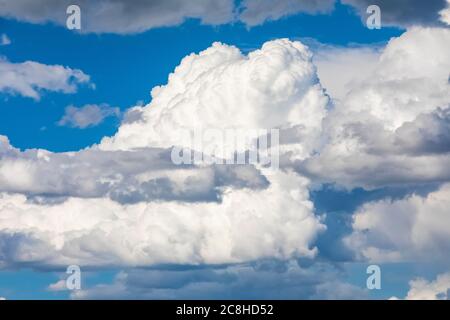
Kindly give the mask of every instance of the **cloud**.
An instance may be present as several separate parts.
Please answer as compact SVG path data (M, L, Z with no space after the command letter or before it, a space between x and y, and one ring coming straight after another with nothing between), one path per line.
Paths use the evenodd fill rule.
M102 151L94 147L76 152L54 153L44 150L27 150L22 152L10 145L5 137L0 136L0 188L4 192L25 194L36 202L42 201L51 203L68 197L91 198L106 197L121 203L132 203L157 200L194 202L199 201L219 201L225 187L261 189L267 187L268 181L260 171L251 165L215 165L199 167L192 165L175 165L171 159L171 149L146 148L133 151Z
M76 4L81 8L81 32L130 34L142 32L154 28L178 25L190 18L196 18L205 24L218 25L232 21L234 8L232 0L197 0L193 1L173 0L151 0L147 1L105 0L96 1L78 0ZM67 17L66 10L68 6L73 4L73 1L65 0L20 0L16 1L0 0L0 16L33 23L41 23L52 22L65 27Z
M95 104L87 104L82 107L78 108L71 105L66 107L64 116L56 123L60 126L70 126L68 127L83 129L99 125L105 118L110 117L118 117L120 114L120 109L116 107L112 107L106 104L97 105Z
M357 210L353 217L353 232L344 242L357 253L361 259L367 259L374 262L424 261L440 261L448 263L448 253L450 249L450 217L447 212L450 205L450 184L444 184L439 189L424 196L412 195L400 200L386 199L367 203Z
M297 157L305 157L311 152L316 139L320 136L322 121L326 114L329 100L319 82L310 51L301 42L291 42L285 38L265 43L260 49L244 55L236 47L215 43L209 48L197 54L192 54L184 58L174 72L170 75L167 85L153 88L151 103L144 107L135 107L132 112L140 114L135 121L128 121L122 125L113 137L104 138L98 148L104 150L130 150L147 146L162 147L174 146L191 147L190 140L186 138L186 131L212 128L221 130L234 129L248 130L277 128L283 131L280 136L285 149L294 148ZM221 147L225 153L234 153L238 148L234 145L228 144Z
M322 85L330 96L335 100L342 100L346 95L356 84L361 82L374 72L381 53L381 49L377 47L356 46L352 47L344 47L332 46L321 44L316 44L317 48L314 51L315 54L313 58L314 63L317 67L318 76Z
M264 44L262 48L245 56L237 48L217 43L203 52L187 56L169 77L167 85L152 89L152 102L146 106L133 108L126 116L116 135L105 139L97 146L71 153L52 153L45 150L18 151L3 137L0 146L0 217L0 263L3 267L27 265L37 268L49 268L71 264L86 266L146 266L162 264L210 264L239 263L269 258L286 259L303 257L313 259L318 252L314 244L317 235L325 230L320 217L315 216L308 190L309 181L291 170L275 170L258 165L175 166L170 157L173 146L190 147L176 137L177 129L213 128L225 130L231 128L258 129L281 128L282 153L292 153L297 159L310 155L315 140L319 138L328 100L319 83L309 50L300 43L282 39ZM230 144L230 152L239 151Z
M9 94L17 94L37 100L40 99L42 91L50 91L68 93L73 93L77 91L77 86L81 84L90 84L90 76L78 69L73 69L59 65L47 65L32 61L28 61L20 63L14 63L0 57L0 91Z
M439 12L440 18L440 20L450 26L450 0L447 0L447 8L443 9Z
M119 273L111 284L101 284L79 291L73 292L71 297L75 299L274 299L324 299L328 298L339 299L362 299L367 297L367 291L336 279L343 276L342 272L328 265L321 264L318 268L302 269L294 259L286 262L270 260L245 264L215 267L191 268L187 267L171 270L146 270L140 269L126 270Z
M80 0L76 3L81 8L81 33L105 33L128 34L140 33L155 28L175 26L181 24L188 19L199 19L203 24L214 25L220 25L240 21L251 27L300 13L313 14L323 14L333 12L336 0L244 0L237 5L234 0L196 0L187 2L182 0L151 0L147 1L105 0L94 1ZM396 1L380 0L376 1L368 0L344 0L343 3L354 7L364 23L367 17L366 9L369 5L376 4L382 8L382 25L406 27L419 25L423 26L438 25L446 22L446 0L432 0L425 2L418 0L411 1L407 0ZM67 18L66 9L72 2L68 0L20 0L14 1L0 0L0 16L32 23L45 23L50 22L65 27Z
M11 40L10 39L6 34L2 34L0 38L0 46L6 46L11 44Z
M297 170L315 180L335 183L351 188L358 186L371 189L385 186L441 182L450 180L450 172L447 165L450 159L450 154L448 149L449 131L450 84L448 80L450 67L450 30L434 28L413 28L398 38L392 39L383 51L376 65L371 67L373 72L363 80L356 83L343 99L336 101L333 109L324 120L323 129L323 145L314 156L296 163Z
M364 23L368 16L366 12L367 8L371 5L378 5L381 10L381 18L382 26L391 26L410 27L415 25L428 26L435 26L439 24L439 13L446 5L446 0L431 0L427 1L417 0L399 0L395 1L385 0L343 0L342 3L350 5L356 8Z
M405 299L410 300L450 300L450 273L445 273L443 274L439 274L434 281L428 281L422 278L418 278L413 280L409 282L410 288Z
M295 0L297 1L289 0L280 0L276 1L264 0L244 0L241 4L241 13L239 17L246 25L251 26L260 25L267 21L277 20L284 17L302 12L311 14L322 13L327 13L333 11L335 0Z
M67 287L66 280L62 279L56 282L49 285L47 289L47 290L55 292L56 291L63 291L67 290Z
M23 195L2 193L0 203L0 248L2 265L60 266L74 264L85 266L117 265L140 266L158 264L210 264L233 263L265 258L314 257L318 250L312 246L318 233L325 229L313 213L306 189L306 181L301 178L292 179L290 173L279 173L276 177L272 177L268 188L258 191L247 189L234 190L224 194L221 202L184 203L180 202L146 202L124 205L106 198L83 199L79 198L69 198L59 203L32 203ZM245 233L245 241L241 240Z

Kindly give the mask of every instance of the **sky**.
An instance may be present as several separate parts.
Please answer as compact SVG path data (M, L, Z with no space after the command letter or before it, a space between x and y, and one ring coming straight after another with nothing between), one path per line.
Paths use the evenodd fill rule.
M287 0L245 0L95 1L78 0L82 29L72 31L66 26L68 1L0 0L0 297L7 299L209 299L447 299L450 288L450 98L450 4L445 1ZM172 155L175 147L191 148L184 132L201 128L225 131L233 128L266 130L276 128L280 133L279 169L255 164L174 164ZM81 268L81 288L73 291L66 287L67 267L72 264ZM381 10L380 28L368 28L366 8L375 3ZM370 264L381 269L381 289L369 289L366 284ZM224 154L245 151L226 144L218 147Z

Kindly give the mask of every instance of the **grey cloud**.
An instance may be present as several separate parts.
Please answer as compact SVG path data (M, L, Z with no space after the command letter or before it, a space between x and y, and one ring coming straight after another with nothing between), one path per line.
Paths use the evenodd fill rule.
M113 283L99 285L76 292L71 296L75 299L275 299L322 299L326 298L341 299L361 299L366 298L368 294L366 290L338 280L344 276L344 272L328 264L319 263L311 268L302 268L294 261L261 260L246 264L218 266L204 266L200 268L193 267L179 270L169 270L165 269L147 270L139 269L127 270L119 273Z
M442 24L439 20L439 12L446 7L446 0L429 0L425 1L421 0L398 0L394 1L390 0L342 0L342 3L351 5L356 8L356 9L364 22L368 15L366 11L369 5L378 5L381 10L381 21L382 25L389 25L405 27L415 25L435 25Z
M333 9L335 0L280 0L276 1L268 0L245 0L241 5L242 12L239 19L249 26L253 26L261 24L267 21L276 20L291 15L302 12L312 14L329 12Z
M268 181L254 166L246 165L215 165L201 168L191 165L174 165L171 160L171 149L146 148L133 151L103 151L95 148L87 149L74 153L53 153L42 150L27 150L22 152L10 146L4 139L0 144L0 191L5 192L13 192L25 194L35 201L43 201L47 203L66 197L94 198L107 196L116 201L123 203L134 203L142 201L173 200L192 202L197 201L220 201L222 188L226 186L231 186L237 188L264 188L268 185Z
M60 126L66 126L83 129L95 126L100 124L105 118L110 117L116 117L120 116L120 109L116 107L112 107L106 104L97 105L95 104L87 104L82 107L78 108L74 106L70 105L65 108L65 113L61 119L56 123Z
M79 0L75 2L81 8L81 32L108 33L114 33L125 34L142 32L153 28L177 25L189 18L198 18L203 23L216 25L228 22L233 19L233 0L196 0L192 1L176 0L137 0L133 1L119 0L103 0L97 1ZM0 16L12 18L22 21L37 23L51 22L65 26L67 17L66 10L68 6L75 3L68 0L18 0L14 1L0 0Z

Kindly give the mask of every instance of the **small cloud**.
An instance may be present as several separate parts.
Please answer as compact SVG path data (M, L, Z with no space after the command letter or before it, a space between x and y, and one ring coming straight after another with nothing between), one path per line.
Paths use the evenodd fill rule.
M74 128L84 129L89 127L93 127L99 125L105 118L110 117L120 117L120 109L117 107L112 107L106 104L97 105L95 104L87 104L82 107L78 108L71 105L66 107L64 116L56 123L60 126L66 126Z
M2 46L6 46L11 44L11 40L10 39L6 34L2 34L0 38L0 45Z
M47 65L32 61L27 61L20 63L13 63L0 56L0 91L10 95L16 94L38 100L40 99L42 91L60 92L68 94L76 92L79 85L83 84L92 85L90 81L90 76L78 69L73 69L59 65Z
M60 280L54 283L49 285L47 288L47 290L52 291L63 291L67 290L67 288L66 281L63 279Z

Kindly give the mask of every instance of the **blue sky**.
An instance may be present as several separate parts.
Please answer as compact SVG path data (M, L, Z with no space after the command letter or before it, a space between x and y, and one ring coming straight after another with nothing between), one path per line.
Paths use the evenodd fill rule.
M104 136L112 136L116 133L127 110L135 106L144 106L151 102L150 92L153 87L166 84L170 75L185 56L204 50L217 41L238 47L245 54L261 47L265 42L281 38L300 41L309 45L314 54L324 49L339 49L364 48L372 52L385 47L391 38L402 36L416 19L396 21L395 13L386 12L390 23L378 30L371 30L366 27L360 14L364 1L354 1L362 6L337 3L327 12L287 12L279 18L251 26L239 20L212 25L199 19L187 17L184 21L169 26L155 27L131 34L78 32L66 29L58 19L49 18L50 22L36 23L29 21L18 13L0 14L0 34L6 34L12 43L0 46L0 57L11 63L20 63L30 60L46 65L59 65L81 70L90 77L90 83L79 83L73 93L38 90L40 98L36 99L0 87L0 135L7 136L11 145L21 150L38 148L56 152L77 151L99 143ZM274 279L280 278L280 285L276 289L268 279L261 297L316 298L339 298L319 289L326 285L310 285L323 276L325 283L334 282L345 283L340 290L345 293L344 297L384 299L394 296L405 297L409 289L409 281L419 276L432 281L437 275L448 271L448 261L415 261L408 257L400 262L381 261L383 285L382 290L366 290L366 268L372 262L355 258L355 253L343 244L342 239L352 234L353 215L364 205L385 199L401 201L412 194L425 197L430 193L439 191L446 179L432 178L425 181L410 179L399 179L408 183L390 182L371 183L371 176L362 184L360 178L350 182L344 178L324 182L325 178L317 179L309 190L315 213L327 227L326 232L320 234L314 244L319 250L312 266L292 271L294 276L307 279L294 288L283 287L285 273L279 272L277 268L285 268L284 262L270 262L248 261L243 265L255 267L253 271L237 270L235 265L175 264L135 267L120 263L89 267L83 274L83 288L88 290L86 297L142 298L153 297L190 297L209 297L208 287L203 285L223 272L234 279L229 287L221 285L210 290L212 297L255 298L250 291L239 294L239 289L259 277L258 271L267 270ZM0 238L0 268L3 260L5 267L0 270L0 296L9 299L66 299L71 297L71 291L50 291L47 286L66 277L64 266L44 261L8 263L7 241ZM98 123L83 128L58 124L69 105L80 108L86 105L105 105L109 108L120 108L120 115L107 116ZM124 295L120 285L133 286L133 282L121 279L121 274L126 273L129 280L139 276L145 281L159 275L165 280L164 272L172 273L173 269L185 270L186 275L180 275L167 285L167 291L156 291L155 287L130 289L131 296ZM11 192L9 188L3 187L0 180L1 192ZM317 175L308 170L311 178ZM417 26L424 27L422 20ZM46 198L47 193L38 194ZM182 286L186 282L193 286Z

